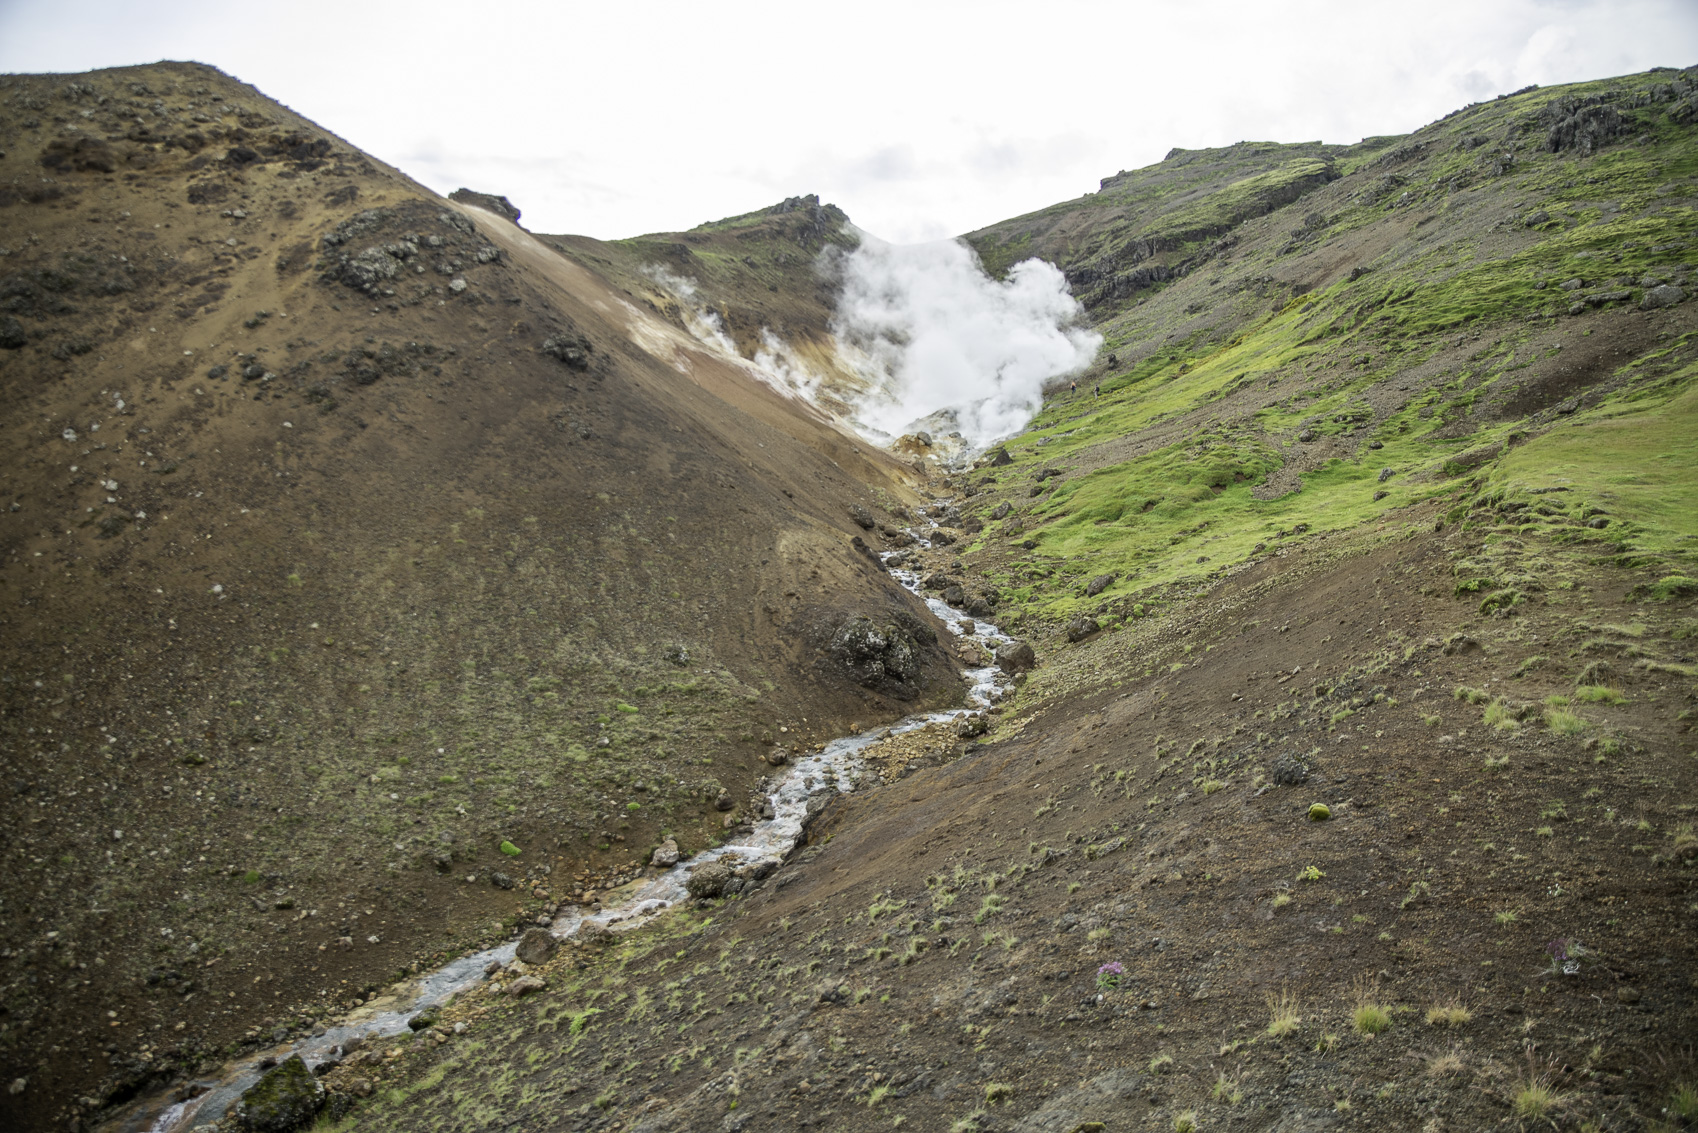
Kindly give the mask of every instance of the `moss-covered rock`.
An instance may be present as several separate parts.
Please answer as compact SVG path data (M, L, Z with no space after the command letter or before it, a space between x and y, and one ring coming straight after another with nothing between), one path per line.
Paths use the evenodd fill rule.
M322 1083L315 1078L299 1055L288 1059L267 1073L242 1096L237 1108L237 1117L243 1128L261 1133L282 1133L304 1127L314 1119L324 1104L326 1091Z

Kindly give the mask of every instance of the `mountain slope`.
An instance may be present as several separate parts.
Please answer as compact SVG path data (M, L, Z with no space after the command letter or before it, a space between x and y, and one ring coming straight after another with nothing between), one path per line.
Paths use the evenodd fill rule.
M665 831L698 846L739 818L782 726L794 746L961 694L929 614L856 547L852 505L885 514L914 501L906 469L654 315L621 288L490 213L447 201L209 67L166 64L81 75L0 79L0 386L6 402L4 736L7 755L4 1061L28 1089L0 1100L16 1120L44 1120L72 1094L119 1097L229 1044L323 1015L421 958L505 934L515 920L633 873ZM918 668L866 688L828 652L837 627L861 613L914 638Z

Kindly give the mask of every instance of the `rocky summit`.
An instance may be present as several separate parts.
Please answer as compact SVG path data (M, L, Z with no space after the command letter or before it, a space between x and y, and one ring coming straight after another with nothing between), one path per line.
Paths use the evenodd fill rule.
M1057 380L1026 429L977 454L926 425L881 448L844 424L867 378L836 351L834 262L861 239L841 210L806 195L687 231L611 241L530 232L498 185L439 195L211 66L169 63L72 75L0 76L0 382L6 475L0 509L0 1082L0 1126L76 1130L919 1130L1698 1129L1698 736L1698 68L1520 91L1466 107L1405 137L1190 150L1103 179L1099 191L962 236L993 277L1034 256L1058 267L1104 344L1087 370ZM779 351L819 377L804 391L773 378Z

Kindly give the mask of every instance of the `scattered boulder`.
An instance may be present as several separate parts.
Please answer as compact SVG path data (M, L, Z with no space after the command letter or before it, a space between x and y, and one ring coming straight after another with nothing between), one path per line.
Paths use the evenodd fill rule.
M1646 289L1640 304L1641 309L1649 310L1673 306L1683 301L1685 297L1684 289L1674 285L1664 284Z
M1307 781L1310 773L1307 764L1296 756L1286 755L1279 757L1273 764L1272 777L1275 784L1279 786L1297 786Z
M872 530L876 524L876 520L872 513L862 504L856 503L849 508L849 516L855 524L865 530Z
M440 1021L441 1009L439 1005L433 1005L427 1007L408 1019L407 1024L409 1029L416 1032L434 1027Z
M503 990L506 995L516 998L546 989L546 982L538 976L532 975L525 975L509 984Z
M1378 482L1382 483L1389 479L1395 474L1393 468L1386 467L1381 469L1378 475Z
M734 871L730 865L720 860L715 860L701 865L692 870L686 882L686 890L693 897L700 899L719 897L725 890L726 884L734 877Z
M20 321L13 316L0 316L0 349L15 350L27 345L28 340L26 331Z
M1310 443L1314 441L1318 438L1318 433L1312 428L1306 427L1299 432L1297 439L1303 443Z
M971 738L983 735L988 731L988 720L981 714L968 714L957 719L955 727L956 736L963 738Z
M589 368L593 347L589 340L580 334L563 333L546 338L540 348L543 353L563 363L570 369L581 371Z
M1005 671L1012 674L1028 671L1036 667L1035 653L1030 644L1022 641L1013 641L999 646L995 653L996 664Z
M1094 597L1100 594L1115 582L1115 576L1111 574L1101 574L1091 579L1086 587L1085 592L1088 597Z
M681 857L681 853L675 839L665 839L651 854L651 865L660 868L668 868L677 864Z
M537 966L547 962L557 951L560 942L545 928L532 928L525 933L519 942L515 954L518 959L529 965Z
M324 1104L326 1088L313 1074L299 1055L294 1055L267 1073L243 1095L237 1106L237 1118L243 1128L260 1133L286 1133L310 1124Z
M576 934L576 938L581 945L592 947L602 947L613 943L616 939L614 933L604 925L595 922L585 921L580 926Z
M949 606L958 608L964 606L967 600L964 588L958 584L945 587L941 599Z
M1005 501L996 506L990 513L990 518L994 521L999 521L1007 517L1013 510L1012 504Z
M1547 223L1550 219L1550 215L1547 210L1540 209L1532 212L1523 218L1522 222L1525 227L1532 228Z
M1069 642L1075 643L1079 642L1099 632L1101 627L1094 617L1082 616L1072 620L1069 624L1066 631Z
M999 446L986 455L984 462L988 467L1000 467L1012 464L1013 459L1004 446Z

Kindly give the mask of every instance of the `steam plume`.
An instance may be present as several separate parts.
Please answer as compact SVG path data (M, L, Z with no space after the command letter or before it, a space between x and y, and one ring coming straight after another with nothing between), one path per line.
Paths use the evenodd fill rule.
M927 415L953 416L966 440L977 449L1019 431L1040 409L1045 382L1084 370L1101 344L1101 336L1076 324L1083 311L1069 293L1063 273L1051 264L1034 259L1015 265L1004 282L989 278L971 248L956 240L898 247L863 235L861 246L840 258L841 297L834 324L840 355L866 378L871 391L857 403L857 425L884 439L911 430Z

